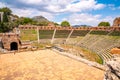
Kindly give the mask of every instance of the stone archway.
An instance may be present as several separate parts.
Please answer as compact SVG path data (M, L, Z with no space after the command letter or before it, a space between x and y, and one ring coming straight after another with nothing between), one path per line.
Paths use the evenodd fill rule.
M10 45L10 50L18 50L18 46L17 42L12 42Z

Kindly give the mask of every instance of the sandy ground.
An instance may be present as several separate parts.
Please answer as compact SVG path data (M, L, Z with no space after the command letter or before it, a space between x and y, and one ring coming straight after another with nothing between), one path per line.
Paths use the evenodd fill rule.
M81 62L79 62L75 60L61 55L57 53L52 51L53 50L41 50L37 51L33 51L35 52L30 51L26 52L16 53L15 55L12 53L8 54L4 54L0 55L0 80L103 80L104 72L100 70L93 67L87 65Z

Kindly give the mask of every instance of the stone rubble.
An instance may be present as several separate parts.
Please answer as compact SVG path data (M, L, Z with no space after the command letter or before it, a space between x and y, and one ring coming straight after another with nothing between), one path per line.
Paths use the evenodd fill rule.
M120 55L118 55L114 57L114 59L106 63L107 68L106 71L104 78L104 80L120 80Z

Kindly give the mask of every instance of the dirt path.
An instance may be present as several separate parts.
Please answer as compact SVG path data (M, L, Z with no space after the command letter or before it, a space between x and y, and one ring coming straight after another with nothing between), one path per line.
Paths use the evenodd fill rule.
M27 52L16 53L15 55L12 53L8 54L0 55L0 80L103 80L103 78L104 72L100 70L93 67L87 65L83 63L76 61L72 59L58 54L50 50L41 50L32 52L31 51Z

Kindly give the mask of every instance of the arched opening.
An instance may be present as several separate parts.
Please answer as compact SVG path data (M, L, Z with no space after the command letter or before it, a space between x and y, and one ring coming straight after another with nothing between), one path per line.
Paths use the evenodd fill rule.
M12 42L10 45L10 49L13 50L18 50L18 44L16 42Z

